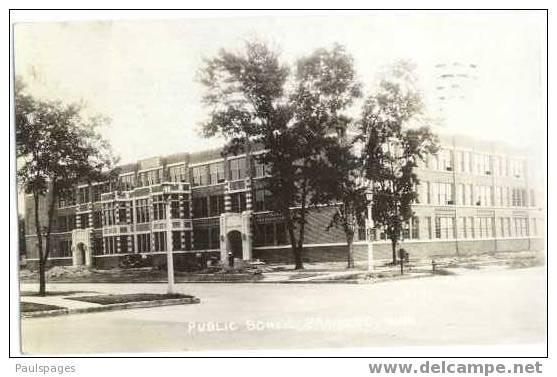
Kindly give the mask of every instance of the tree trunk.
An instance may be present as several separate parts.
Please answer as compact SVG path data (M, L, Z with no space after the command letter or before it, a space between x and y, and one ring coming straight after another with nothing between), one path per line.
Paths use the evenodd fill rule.
M295 269L303 269L303 265L302 254L301 250L297 247L297 243L296 241L293 222L290 216L290 214L288 214L287 219L287 228L289 235L292 250L295 263Z
M347 268L350 269L354 268L354 259L353 240L354 237L352 233L351 235L347 235L347 247L348 251L347 260Z
M42 231L40 223L39 212L40 203L39 200L40 195L36 193L33 194L34 201L35 223L35 229L37 237L38 245L39 274L39 295L45 295L46 291L46 284L45 267L43 257Z
M304 269L302 256L303 252L303 246L296 246L294 250L295 266L295 270L300 270Z
M392 252L392 261L393 265L396 265L397 261L397 257L396 252L397 241L395 240L391 240Z
M46 294L46 261L44 261L42 257L39 260L39 295L41 296L45 296Z

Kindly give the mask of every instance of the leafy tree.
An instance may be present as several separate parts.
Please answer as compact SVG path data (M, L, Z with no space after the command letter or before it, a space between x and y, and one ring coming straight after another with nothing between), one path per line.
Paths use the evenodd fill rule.
M88 182L102 180L104 170L112 164L113 158L108 144L97 132L98 127L108 121L105 117L97 116L86 119L82 116L83 107L78 104L65 105L60 102L39 100L27 93L23 81L18 77L15 87L15 101L16 147L17 155L21 162L17 172L19 183L27 194L32 194L34 201L35 228L38 242L39 276L39 293L44 295L46 291L46 266L51 249L51 234L56 203L60 195L75 187L78 182ZM40 215L40 204L43 200L47 207L47 223L42 225Z
M279 61L278 54L261 42L247 42L245 53L233 53L222 50L216 58L206 61L201 73L201 81L208 90L203 102L210 107L210 120L202 127L208 137L219 133L230 139L229 149L238 150L239 146L257 143L267 151L257 157L258 161L264 164L270 176L267 183L271 196L270 208L281 214L285 220L294 256L296 269L303 268L303 246L307 213L308 208L319 202L319 190L315 183L322 177L321 173L328 164L323 152L335 142L330 132L346 125L347 119L342 113L359 94L359 86L356 82L352 61L341 46L334 46L331 50L319 49L307 57L298 60L293 80L288 82L290 69ZM286 93L287 83L293 88L292 93Z
M403 224L413 217L412 204L417 196L416 189L419 183L415 170L420 160L424 160L427 155L437 151L437 138L428 127L419 124L423 121L424 109L421 93L417 90L413 64L403 61L395 65L386 76L381 79L377 92L368 98L364 104L360 122L360 135L365 144L362 157L365 177L372 182L374 194L373 213L374 223L382 228L391 242L393 265L397 260L396 249L402 230Z
M330 147L327 151L327 157L331 164L326 174L323 175L320 185L325 197L324 200L334 205L335 211L327 230L337 226L341 228L345 234L347 245L347 268L354 268L354 258L353 243L356 230L365 222L365 217L367 205L365 193L366 189L361 183L361 164L358 157L354 154L351 143L344 143L340 142L335 147Z

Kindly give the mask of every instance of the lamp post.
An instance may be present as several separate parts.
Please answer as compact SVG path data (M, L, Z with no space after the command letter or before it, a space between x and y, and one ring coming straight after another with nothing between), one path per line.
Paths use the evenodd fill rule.
M169 193L169 187L164 187L164 191L167 193L166 198L166 243L167 265L167 271L168 281L167 294L175 294L174 279L173 252L172 232L171 209L171 196Z
M368 188L366 192L367 209L366 228L366 234L368 253L368 272L373 272L373 261L374 263L373 254L373 239L372 235L373 223L372 213L373 193L372 189Z

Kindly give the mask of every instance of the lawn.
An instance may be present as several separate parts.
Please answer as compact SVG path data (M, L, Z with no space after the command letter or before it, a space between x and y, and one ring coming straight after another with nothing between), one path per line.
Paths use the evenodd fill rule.
M178 294L158 294L138 293L136 294L126 294L104 295L89 296L71 297L67 297L64 299L73 300L94 303L104 305L135 302L150 301L173 299L188 298L194 298L190 295Z
M20 305L20 309L21 313L25 313L43 311L62 309L66 309L65 308L53 305L49 305L36 303L26 302L21 302Z

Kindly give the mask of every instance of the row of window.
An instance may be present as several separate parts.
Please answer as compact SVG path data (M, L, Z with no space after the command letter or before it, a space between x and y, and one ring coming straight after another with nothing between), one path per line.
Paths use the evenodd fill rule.
M537 236L538 232L538 220L534 218L529 219L525 217L502 217L496 219L492 217L458 217L438 216L433 218L431 217L426 217L427 233L426 237L430 239L453 239L457 238L462 239L473 238L477 239L499 237L516 237Z
M120 253L132 253L136 252L143 253L150 252L167 251L166 232L154 232L152 233L142 233L132 237L126 236L107 236L103 237L104 245L104 254L113 254L117 253L117 242L120 241ZM172 231L172 250L191 250L191 232L187 231L183 232L179 231ZM135 245L137 242L137 250Z
M521 159L516 159L499 156L495 156L483 153L478 153L467 151L455 151L448 149L442 149L435 155L429 156L426 163L427 168L435 170L446 171L451 171L455 170L460 173L464 173L482 175L509 176L517 178L524 177L525 171L525 161Z
M536 206L534 190L530 190L528 197L527 189L496 186L465 184L456 184L456 194L454 191L454 184L441 182L422 182L418 189L418 202L423 204L446 205L452 205L497 206L517 207Z

